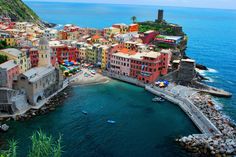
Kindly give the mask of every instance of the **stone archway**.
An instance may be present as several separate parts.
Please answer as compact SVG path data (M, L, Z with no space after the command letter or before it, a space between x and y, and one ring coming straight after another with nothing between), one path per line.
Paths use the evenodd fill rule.
M41 101L42 101L42 97L40 96L38 96L36 101L37 103Z

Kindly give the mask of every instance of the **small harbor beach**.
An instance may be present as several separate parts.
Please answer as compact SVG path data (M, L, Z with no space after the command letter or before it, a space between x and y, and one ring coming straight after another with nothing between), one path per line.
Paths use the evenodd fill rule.
M78 85L90 85L97 84L108 83L110 80L111 79L97 72L94 74L92 74L90 70L84 68L80 74L75 78L71 81L71 85L75 86Z

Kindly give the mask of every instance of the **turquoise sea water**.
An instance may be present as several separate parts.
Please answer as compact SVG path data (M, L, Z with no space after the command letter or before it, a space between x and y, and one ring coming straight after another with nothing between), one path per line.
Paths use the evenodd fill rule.
M99 157L141 157L145 156L152 157L161 156L165 157L174 156L189 156L175 143L174 139L180 136L199 132L185 114L176 105L166 102L158 104L151 101L153 96L142 88L116 81L109 82L111 83L92 86L80 86L72 88L72 95L65 102L63 106L57 108L57 110L46 115L37 117L25 122L10 122L11 128L7 134L4 134L4 138L13 138L18 139L21 153L23 157L28 150L29 138L33 131L40 128L46 132L52 134L56 137L59 132L63 134L64 156ZM108 119L116 121L116 124L107 124ZM89 115L84 115L81 111L86 110Z
M11 122L11 128L7 134L0 138L13 138L18 139L21 147L22 157L28 149L29 137L34 130L41 128L46 132L57 136L59 132L63 134L63 141L65 152L64 156L84 156L82 157L106 156L110 157L115 156L133 156L137 157L146 156L190 156L172 140L181 135L186 135L199 132L185 114L176 106L167 102L160 104L152 103L151 100L153 96L142 89L125 83L115 81L105 85L85 86L74 87L72 91L72 97L66 99L65 103L55 111L43 116L36 117L31 120L23 122ZM202 9L149 6L98 4L62 3L26 2L30 7L37 12L43 20L60 24L73 23L83 27L90 27L101 28L112 25L114 23L131 23L130 17L134 15L141 21L155 19L157 10L161 8L165 10L165 16L166 20L182 25L189 38L187 54L195 59L199 62L211 68L210 72L204 74L212 79L209 84L226 89L235 95L229 99L218 99L223 103L222 110L226 113L234 120L236 120L236 75L235 71L236 67L236 10ZM115 120L117 123L111 126L105 122L109 119ZM88 111L87 117L81 113L82 109Z

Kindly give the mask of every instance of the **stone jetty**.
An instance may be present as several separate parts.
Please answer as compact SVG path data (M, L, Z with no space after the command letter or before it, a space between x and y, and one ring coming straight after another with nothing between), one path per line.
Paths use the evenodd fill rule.
M217 110L214 102L209 95L201 94L202 93L197 93L197 94L191 97L191 99L194 103L212 122L221 132L221 135L218 134L212 135L203 134L199 135L190 135L187 137L183 137L176 140L188 150L193 152L209 154L209 155L220 156L230 155L231 156L236 155L236 128L234 123L228 118L221 113Z
M208 95L203 92L195 91L193 89L178 85L171 84L168 88L164 89L152 86L147 86L144 88L154 94L161 96L174 103L179 105L181 108L190 118L196 125L203 134L195 134L180 138L175 140L181 144L184 148L191 152L207 156L231 156L236 155L236 127L234 123L230 119L225 116L219 111L216 108L216 104L214 100ZM196 106L197 110L193 110ZM183 100L181 104L180 100ZM190 107L189 105L193 105Z

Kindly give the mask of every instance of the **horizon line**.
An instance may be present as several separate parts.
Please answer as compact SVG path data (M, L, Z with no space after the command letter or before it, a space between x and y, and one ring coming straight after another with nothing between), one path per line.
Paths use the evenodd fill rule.
M34 1L30 0L21 0L24 2L30 2L32 3L37 2L54 3L74 3L91 4L105 4L122 5L130 5L137 6L135 5L140 6L153 6L166 7L170 7L185 8L202 9L209 9L226 10L235 10L236 12L236 8L225 8L209 7L198 7L186 6L182 6L166 5L161 5L155 4L151 5L147 4L140 4L124 3L111 3L107 2L109 3L101 2L86 2L82 1L84 2L72 1L70 0L66 1L62 0L58 1L45 0L47 1L37 0Z

